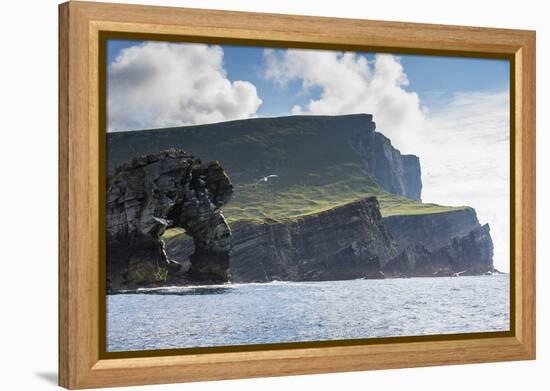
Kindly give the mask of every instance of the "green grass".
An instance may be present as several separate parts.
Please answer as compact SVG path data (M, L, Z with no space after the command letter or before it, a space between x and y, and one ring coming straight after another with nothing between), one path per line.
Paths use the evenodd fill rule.
M174 227L176 228L171 228L166 230L161 237L165 240L169 240L169 239L178 235L183 234L186 232L185 229L178 227Z
M110 133L108 137L109 165L110 171L119 164L141 154L156 152L173 147L184 149L205 161L218 160L228 173L235 187L233 199L224 207L224 215L230 223L242 220L263 221L282 221L321 212L369 196L376 196L381 204L382 216L427 214L446 212L466 208L425 204L383 191L365 171L365 162L354 148L355 136L360 132L369 132L368 126L370 119L364 116L320 117L294 116L285 118L265 118L186 127L140 131ZM255 184L257 179L270 174L280 175L265 183ZM167 239L182 232L169 229L163 237Z
M377 196L381 206L381 213L383 217L386 217L398 215L417 215L426 214L441 213L468 209L468 206L447 206L430 203L421 203L403 197L383 192L378 193L380 194L374 194Z
M370 196L376 196L380 203L382 216L387 217L397 215L413 215L439 213L467 209L465 206L455 207L432 204L423 204L412 200L373 189L363 191L359 190L339 192L332 185L325 188L316 188L297 186L284 191L271 193L262 197L256 197L249 195L238 197L223 208L223 212L229 223L242 220L259 220L282 221L292 218L318 213Z
M286 192L272 193L267 197L240 197L240 202L231 202L224 208L223 212L230 225L240 221L246 221L258 223L267 222L283 222L318 213L349 203L368 196L376 196L380 202L382 217L401 215L418 215L448 212L467 209L467 206L452 207L428 203L422 203L374 189L365 192L355 191L339 194L332 185L325 188L310 188L304 187L294 188ZM178 235L186 235L182 228L170 228L163 234L162 239L166 241Z
M161 282L163 282L167 280L168 276L168 269L160 267L159 267L155 273L154 277L156 281Z
M281 221L307 215L314 214L370 196L376 196L379 200L383 217L398 215L426 214L446 212L463 209L467 207L453 207L434 204L424 204L407 198L382 191L371 178L365 175L360 165L346 164L328 168L322 177L315 174L305 175L300 184L288 185L278 178L273 178L267 183L253 184L236 184L233 198L224 208L224 214L229 223L242 220L271 221Z

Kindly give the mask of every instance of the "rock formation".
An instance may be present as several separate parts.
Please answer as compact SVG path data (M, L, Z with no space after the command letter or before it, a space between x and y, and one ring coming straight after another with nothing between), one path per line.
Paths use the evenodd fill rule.
M376 197L369 197L346 205L284 223L254 223L246 222L238 223L233 226L234 244L231 254L231 281L238 282L283 280L292 281L339 280L361 278L384 278L380 271L381 265L398 253L393 241L383 225Z
M361 157L366 169L367 173L375 179L380 188L388 192L406 197L420 202L422 187L420 162L418 157L414 155L402 155L399 150L395 149L392 145L390 140L382 134L374 131L375 124L372 120L372 116L363 116L365 130L357 132L353 135L352 142L353 147Z
M464 207L466 208L440 213L415 214L390 216L384 218L384 223L388 230L398 243L401 249L406 249L416 244L420 244L429 250L434 250L448 243L452 238L463 236L480 226L474 208Z
M465 275L477 275L495 271L493 264L493 245L488 224L481 226L478 220L474 208L465 208L460 210L438 213L415 215L392 216L384 219L384 223L391 235L398 243L401 253L383 268L384 275L390 277Z
M264 282L276 280L289 281L304 281L337 280L364 278L373 279L384 278L380 268L399 254L398 247L384 227L377 199L373 196L338 207L286 222L238 222L232 226L234 244L231 253L230 270L232 282ZM166 246L167 254L176 259L184 261L192 251L192 241L184 236L177 236L168 240Z
M464 275L478 275L495 271L493 264L493 247L488 225L481 226L473 209L467 208L463 210L412 216L394 216L381 219L378 203L373 196L314 215L309 215L294 221L274 223L237 222L232 228L234 244L230 259L231 282L262 282L276 280L299 281L397 277L430 277ZM186 260L193 250L192 240L177 236L167 241L166 250L170 257L180 260Z
M229 253L231 246L231 232L221 211L222 206L228 202L233 192L233 187L223 168L216 162L205 163L182 150L169 150L160 153L138 157L120 167L109 177L107 193L107 287L109 292L145 286L155 286L170 283L185 283L201 281L219 282L228 281ZM181 227L193 238L194 252L190 257L191 266L185 273L180 264L167 258L160 236L168 227Z
M422 188L419 158L413 155L402 155L386 137L375 131L372 114L339 116L298 116L241 120L215 124L108 134L107 255L108 290L113 291L148 286L206 283L288 280L292 281L481 274L493 271L493 248L488 225L481 226L472 208L441 209L436 213L429 213L412 200L420 201ZM380 194L387 204L406 205L404 214L382 218L378 201L371 194ZM162 232L171 227L181 227L188 234L161 239ZM235 191L235 196L226 212L233 212L231 231L221 211ZM205 160L216 159L223 162L223 169L218 162L205 163L181 150L166 150L172 147L185 148ZM277 179L261 187L256 186L258 179L270 173L277 174ZM334 208L317 212L328 204L328 198ZM278 212L289 211L288 215L274 214L276 207ZM251 217L245 215L250 209L256 214ZM353 201L339 205L341 199Z

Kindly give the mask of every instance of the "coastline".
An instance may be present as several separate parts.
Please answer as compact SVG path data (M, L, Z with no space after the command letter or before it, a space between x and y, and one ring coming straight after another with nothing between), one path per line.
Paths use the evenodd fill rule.
M381 279L375 279L361 278L345 280L294 281L281 281L277 280L269 281L247 282L232 282L208 284L201 283L185 285L163 285L152 287L142 287L130 290L122 290L114 292L107 292L106 295L109 296L129 294L155 294L155 291L161 291L171 289L208 289L227 288L244 286L267 285L279 285L283 286L289 284L310 284L330 282L361 281L359 280L374 281L422 279L443 279L447 278L451 279L469 277L486 277L505 276L511 274L508 272L503 272L496 270L495 271L477 275L457 276L412 276L388 277Z

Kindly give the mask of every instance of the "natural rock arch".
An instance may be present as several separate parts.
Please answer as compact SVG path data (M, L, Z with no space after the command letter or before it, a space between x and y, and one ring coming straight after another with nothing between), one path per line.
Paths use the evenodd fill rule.
M213 282L224 282L228 280L229 258L232 242L231 231L221 211L222 206L228 202L233 192L233 187L228 176L218 162L205 163L182 150L169 150L155 154L142 156L117 168L108 180L106 221L107 229L107 290L112 291L136 288L142 286L155 286L173 283L186 283L202 281ZM185 274L178 263L167 258L161 237L165 230L171 227L181 227L194 239L195 251L190 257L191 267Z

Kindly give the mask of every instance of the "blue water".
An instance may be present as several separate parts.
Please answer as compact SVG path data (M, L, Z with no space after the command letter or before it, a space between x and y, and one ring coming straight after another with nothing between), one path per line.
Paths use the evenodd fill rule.
M119 294L107 296L107 351L125 351L307 341L351 339L396 336L410 336L509 330L509 275L471 277L336 281L324 282L278 282L263 284L230 284L221 286L170 288L143 290L138 294Z

